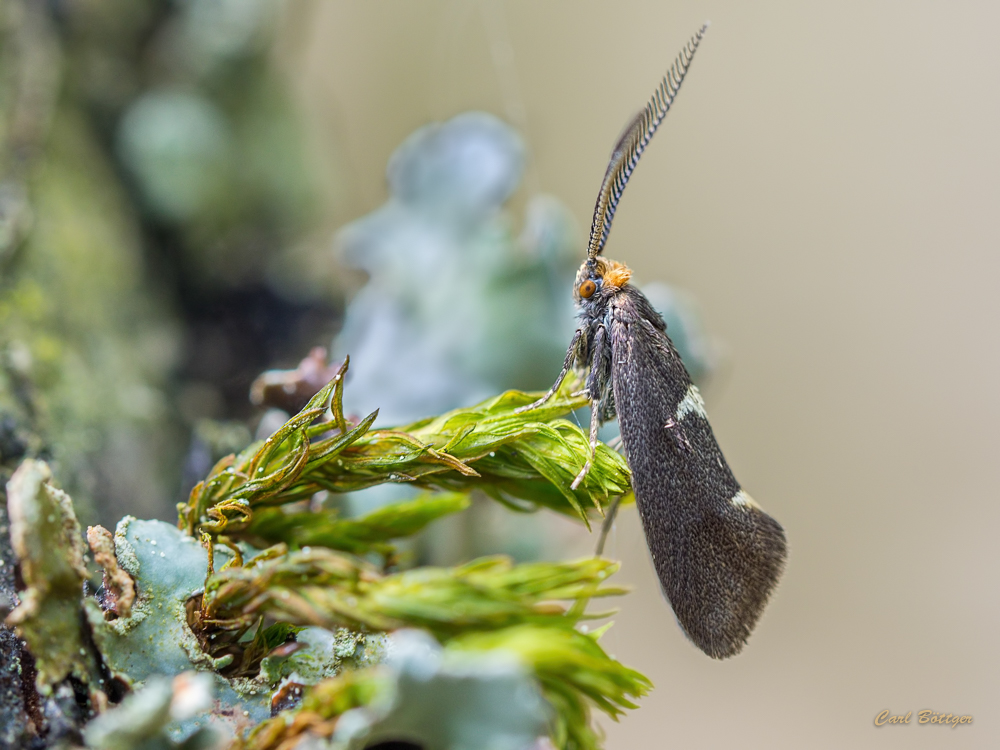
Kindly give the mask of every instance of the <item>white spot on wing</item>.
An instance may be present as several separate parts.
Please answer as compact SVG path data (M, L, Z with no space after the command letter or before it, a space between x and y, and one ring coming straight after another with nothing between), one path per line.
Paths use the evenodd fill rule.
M742 489L729 501L735 506L742 507L750 507L759 510L761 510L760 506Z
M695 413L703 418L707 419L707 414L704 402L699 391L695 385L691 385L684 397L678 406L675 413L675 420L680 421L686 416L691 413Z

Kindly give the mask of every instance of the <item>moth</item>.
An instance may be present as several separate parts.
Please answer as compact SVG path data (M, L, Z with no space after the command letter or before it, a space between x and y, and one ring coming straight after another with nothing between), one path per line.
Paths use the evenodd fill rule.
M787 552L784 530L740 486L726 462L711 429L703 400L666 332L665 322L640 291L629 283L631 272L625 265L601 256L621 195L637 163L674 100L708 25L704 26L686 44L644 109L629 123L613 151L597 198L586 258L578 272L573 292L580 320L556 383L543 397L523 410L535 408L554 396L570 369L587 372L584 391L591 400L590 457L571 485L575 490L591 468L599 424L617 417L645 537L663 590L684 633L710 657L725 659L743 648L782 572Z

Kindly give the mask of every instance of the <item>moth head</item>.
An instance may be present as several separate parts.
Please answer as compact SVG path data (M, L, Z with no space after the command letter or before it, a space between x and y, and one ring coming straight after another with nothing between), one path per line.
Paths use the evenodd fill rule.
M574 297L578 305L585 305L601 299L607 299L628 283L631 273L623 264L609 260L601 255L609 236L613 219L623 192L642 154L669 110L686 75L695 53L707 28L707 23L691 39L679 55L645 107L628 122L612 152L595 206L587 252L587 258L577 275Z
M627 284L631 276L631 270L623 264L601 256L583 262L578 272L574 288L574 299L578 304L602 295L606 296L615 292Z

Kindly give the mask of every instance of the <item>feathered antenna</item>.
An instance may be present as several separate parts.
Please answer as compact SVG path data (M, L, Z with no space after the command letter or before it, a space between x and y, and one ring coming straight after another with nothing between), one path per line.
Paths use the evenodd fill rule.
M708 27L707 22L690 40L680 52L645 108L629 123L614 149L597 199L588 248L588 258L592 259L600 254L607 240L615 212L623 191L639 159L656 130L668 111L683 81L698 47Z

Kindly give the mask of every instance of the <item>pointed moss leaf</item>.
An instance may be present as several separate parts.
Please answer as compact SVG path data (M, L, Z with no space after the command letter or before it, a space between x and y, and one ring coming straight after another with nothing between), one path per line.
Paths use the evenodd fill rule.
M345 356L344 362L331 382L334 386L330 400L330 408L334 422L342 434L347 432L347 424L343 412L343 393L345 378L349 366L350 360L350 356ZM320 396L318 393L314 400Z
M367 432L378 415L377 409L364 419L355 427L346 432L319 442L313 448L307 466L307 470L334 457Z

